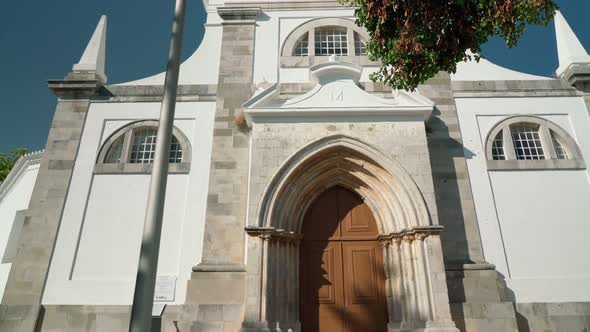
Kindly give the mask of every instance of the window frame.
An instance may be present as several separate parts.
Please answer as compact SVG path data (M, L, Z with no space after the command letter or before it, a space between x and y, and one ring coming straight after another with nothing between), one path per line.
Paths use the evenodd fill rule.
M562 128L549 120L535 116L529 116L519 115L506 118L495 125L488 134L485 141L485 153L487 166L488 170L500 171L521 170L545 170L556 169L573 170L586 169L586 165L584 161L580 150L574 139ZM520 124L539 126L539 135L545 159L534 160L518 159L516 155L511 127ZM502 136L503 147L505 160L494 160L494 156L492 150L495 138L501 134ZM565 149L568 157L567 159L559 159L553 141L553 137L558 140Z
M131 147L134 131L146 128L158 128L158 120L138 120L130 123L114 131L105 141L100 148L95 164L94 174L115 174L122 173L143 174L150 173L153 167L153 163L130 163L131 151ZM188 139L181 130L174 126L172 134L178 141L183 152L182 163L169 163L169 173L175 174L180 173L189 173L190 169L192 154L192 148ZM117 163L106 163L105 160L111 148L121 137L123 140L121 154L121 162Z

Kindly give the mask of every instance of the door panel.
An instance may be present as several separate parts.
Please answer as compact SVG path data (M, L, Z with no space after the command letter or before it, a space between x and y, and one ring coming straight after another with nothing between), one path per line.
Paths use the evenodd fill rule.
M318 197L308 210L305 217L303 227L303 233L306 241L312 241L316 240L321 241L325 241L331 239L337 239L341 237L340 226L340 221L338 217L338 191L333 190L329 190Z
M300 246L300 289L301 295L300 310L302 331L309 332L382 332L387 331L387 309L385 297L385 280L381 248L376 238L378 234L377 224L369 208L358 195L339 186L328 190L318 197L306 213L303 228L304 238Z
M352 241L350 242L342 242L342 246L344 275L344 290L345 304L347 315L347 331L385 331L387 320L387 313L385 289L384 290L385 278L383 268L382 249L377 241Z
M378 232L377 226L372 213L368 207L358 195L347 190L340 190L338 193L338 209L342 238L350 240L353 239L376 239Z
M344 255L343 259L345 270L345 280L347 304L375 303L378 302L379 292L377 272L377 259L375 251L375 244L370 241L364 241L360 242L347 242L343 243Z
M302 265L301 269L302 273L301 277L304 278L304 283L301 288L302 294L301 304L302 324L302 331L344 331L340 313L344 299L344 293L342 269L342 259L341 246L339 242L317 241L312 241L302 248Z

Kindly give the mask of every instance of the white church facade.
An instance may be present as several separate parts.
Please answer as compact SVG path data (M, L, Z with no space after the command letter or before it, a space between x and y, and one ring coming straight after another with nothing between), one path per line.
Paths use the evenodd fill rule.
M369 35L355 24L353 11L334 2L209 0L204 40L194 54L181 65L158 272L157 303L165 305L154 311L153 331L324 331L590 331L590 241L590 174L586 164L590 157L590 57L560 12L555 20L560 65L554 78L534 76L499 67L487 61L460 63L456 74L440 73L413 92L395 91L368 78L379 66L368 59L364 43ZM0 188L0 331L128 331L164 78L164 74L121 84L107 84L105 57L107 19L102 17L80 61L64 79L48 81L58 100L45 151L23 157Z

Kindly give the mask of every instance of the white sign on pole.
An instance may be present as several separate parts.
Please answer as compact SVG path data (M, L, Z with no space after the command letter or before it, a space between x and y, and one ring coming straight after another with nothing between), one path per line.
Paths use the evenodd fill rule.
M154 295L154 302L170 302L174 301L175 296L176 276L158 276L156 280L155 290Z

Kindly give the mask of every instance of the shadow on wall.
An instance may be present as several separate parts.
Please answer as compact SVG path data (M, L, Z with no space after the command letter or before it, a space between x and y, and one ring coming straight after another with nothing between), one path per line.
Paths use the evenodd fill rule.
M435 107L433 114L427 125L427 138L434 185L434 190L438 212L439 223L446 228L441 236L445 264L457 264L474 263L470 258L465 223L464 212L461 202L461 194L459 181L469 181L465 170L457 171L456 162L462 158L469 158L473 156L472 152L464 148L460 139L453 138L447 125L443 119L443 115L439 108Z
M431 117L426 124L427 141L439 222L444 228L441 238L452 317L459 329L464 332L468 327L466 321L482 318L474 316L467 307L476 307L483 310L483 303L513 302L514 298L513 292L507 288L503 278L484 261L475 209L471 192L470 181L465 159L471 159L476 155L463 146L455 104L448 74L440 74L424 85L420 92L436 104ZM463 269L466 264L482 264L481 270ZM472 299L476 299L476 303L472 303Z

